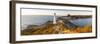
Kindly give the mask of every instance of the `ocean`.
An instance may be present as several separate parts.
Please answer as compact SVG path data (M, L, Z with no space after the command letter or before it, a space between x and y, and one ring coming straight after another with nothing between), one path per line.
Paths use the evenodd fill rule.
M21 18L21 26L23 30L25 28L29 25L41 25L47 22L48 21L53 21L53 16L47 15L22 15ZM92 25L92 18L86 18L82 19L70 20L70 22L76 25L81 26L88 25ZM62 16L58 16L56 17L60 17Z

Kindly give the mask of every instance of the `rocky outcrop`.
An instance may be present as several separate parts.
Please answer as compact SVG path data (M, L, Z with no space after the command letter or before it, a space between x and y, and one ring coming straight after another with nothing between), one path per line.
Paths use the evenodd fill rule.
M51 24L53 23L49 21L44 24L40 26L36 26L39 28L35 28L29 29L28 28L26 29L21 31L22 33L20 34L25 35L35 35L48 34L66 34L75 33L73 34L77 33L81 33L92 32L92 27L91 26L87 26L81 27L69 28L67 25L66 27L67 23L65 26L65 24L63 20L59 20L58 22L57 20L57 24Z

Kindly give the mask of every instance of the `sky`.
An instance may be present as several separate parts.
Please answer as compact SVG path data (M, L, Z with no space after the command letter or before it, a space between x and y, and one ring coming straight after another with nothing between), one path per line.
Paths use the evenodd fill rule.
M21 15L54 15L55 12L57 15L64 15L64 16L68 14L75 15L91 15L92 13L92 11L90 10L74 10L62 9L49 9L37 8L22 8L21 11Z

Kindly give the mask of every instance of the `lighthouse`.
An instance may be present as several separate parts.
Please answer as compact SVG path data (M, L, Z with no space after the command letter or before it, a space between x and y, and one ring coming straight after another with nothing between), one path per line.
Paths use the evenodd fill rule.
M53 25L54 24L58 23L56 21L56 13L54 13L53 21Z

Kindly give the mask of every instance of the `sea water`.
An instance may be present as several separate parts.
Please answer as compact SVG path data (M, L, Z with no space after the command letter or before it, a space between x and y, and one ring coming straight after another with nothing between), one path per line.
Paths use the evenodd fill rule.
M21 26L23 29L27 27L29 25L41 25L47 22L48 21L53 21L53 16L47 15L22 15L21 20ZM82 18L84 19L79 18L81 19L70 20L70 22L74 24L82 27L82 26L87 25L92 25L92 18ZM57 18L59 17L61 16L57 16ZM66 18L67 18L67 17L66 16ZM68 16L68 18L69 18L69 17ZM66 23L66 25L67 25L67 24Z

